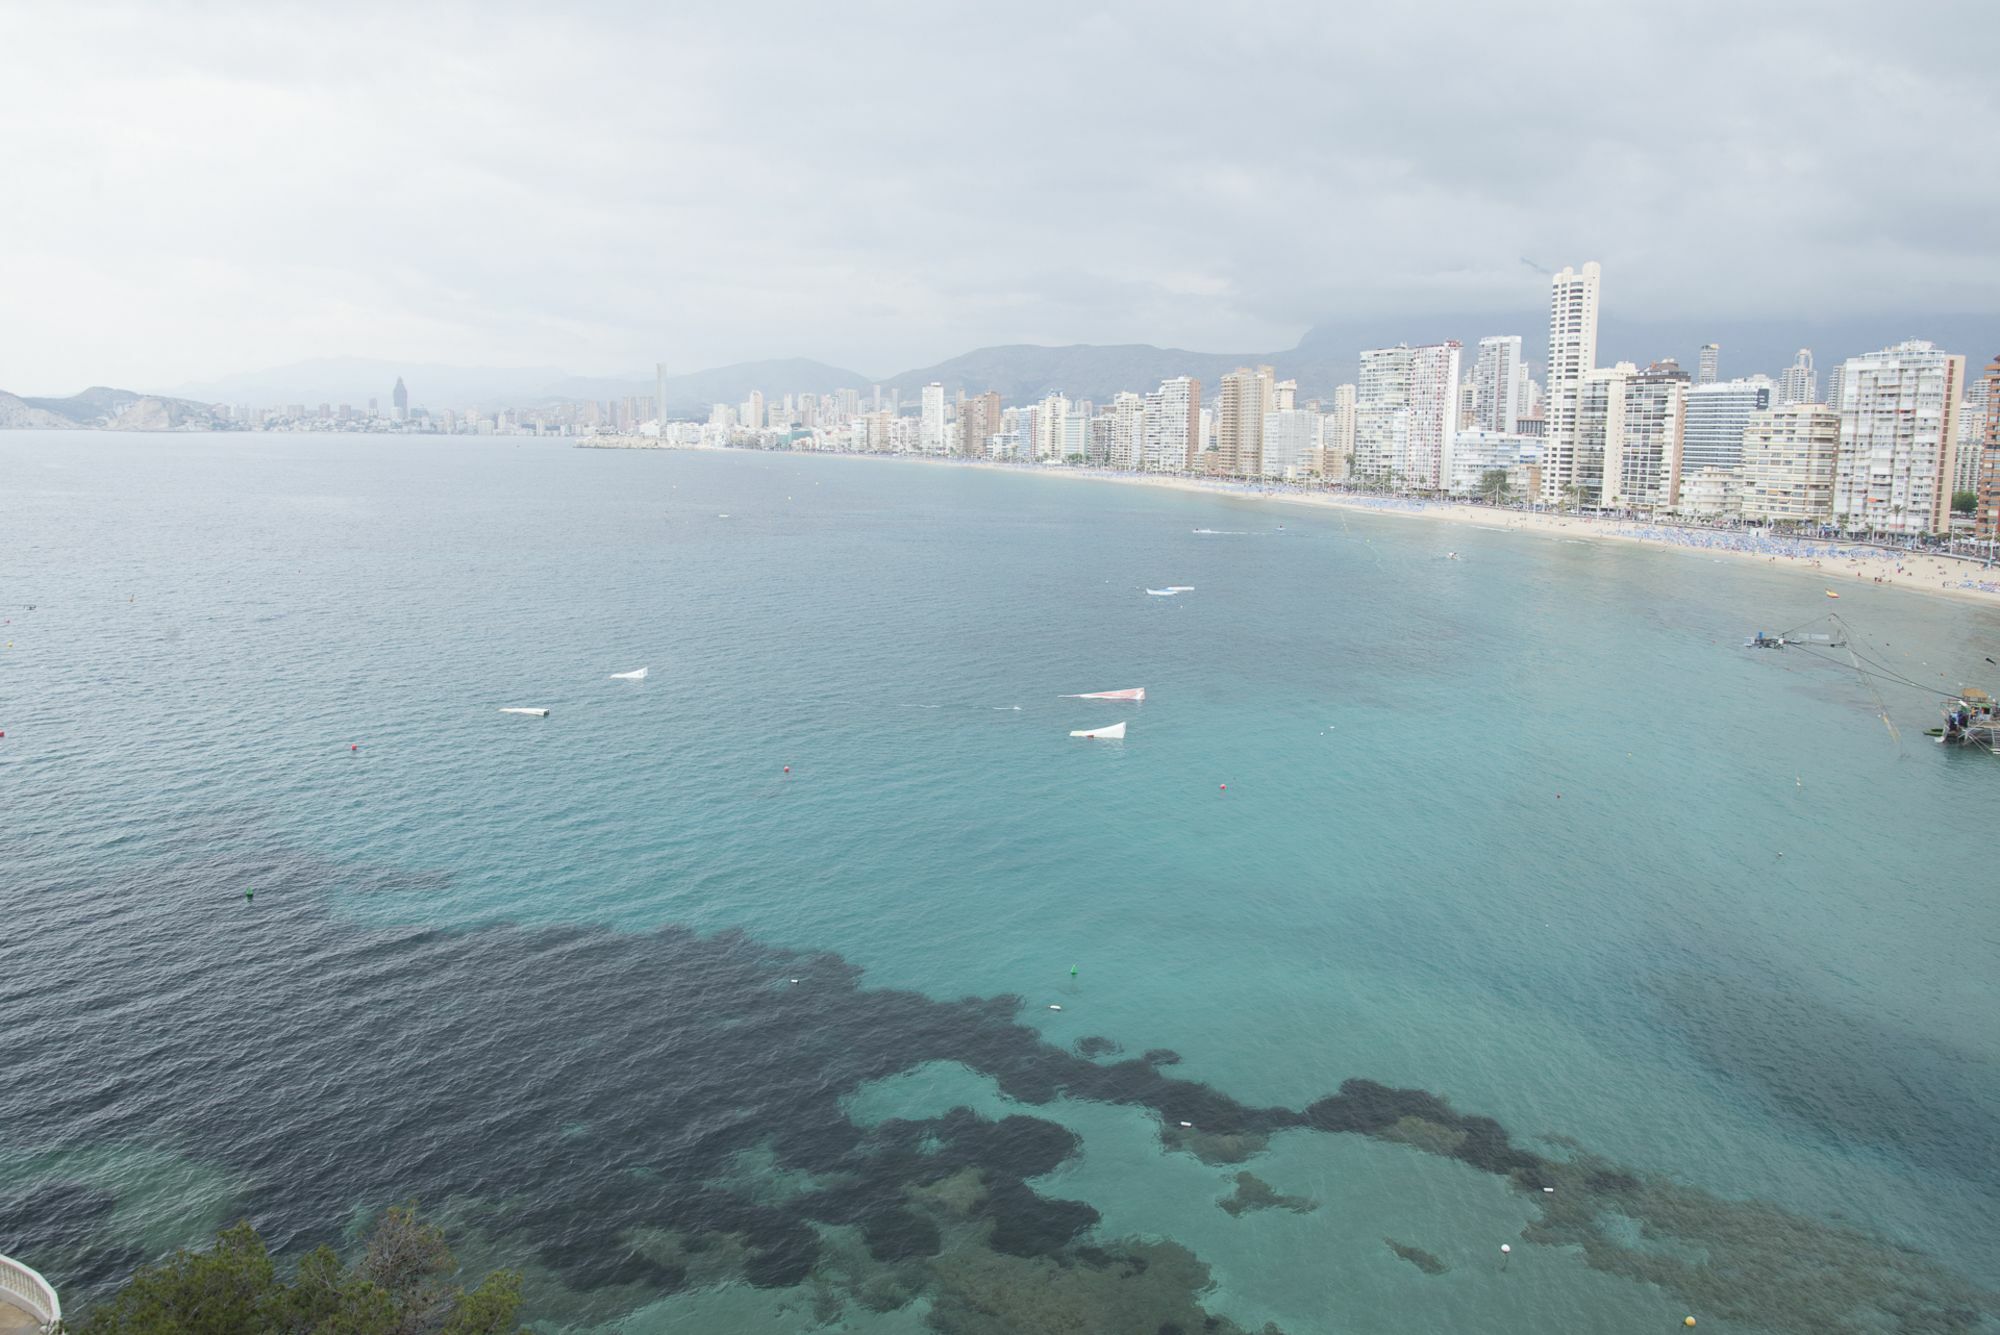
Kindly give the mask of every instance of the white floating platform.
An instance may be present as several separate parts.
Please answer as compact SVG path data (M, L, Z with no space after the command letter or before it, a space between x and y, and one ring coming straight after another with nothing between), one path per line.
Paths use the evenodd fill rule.
M545 717L549 715L551 709L532 707L501 707L499 711L504 714L521 715L537 717Z
M1126 735L1126 723L1121 721L1115 724L1096 729L1072 731L1069 735L1073 738L1116 740L1123 740Z

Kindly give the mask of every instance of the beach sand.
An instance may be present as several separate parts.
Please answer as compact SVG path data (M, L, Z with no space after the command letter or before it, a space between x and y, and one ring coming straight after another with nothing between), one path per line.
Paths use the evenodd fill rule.
M1776 538L1751 531L1723 531L1633 520L1509 510L1456 502L1405 500L1198 478L897 455L840 455L847 458L914 462L1074 480L1160 488L1298 506L1333 508L1539 536L1627 542L1792 570L1836 593L1858 584L1896 588L2000 606L2000 568L1977 561L1807 539Z

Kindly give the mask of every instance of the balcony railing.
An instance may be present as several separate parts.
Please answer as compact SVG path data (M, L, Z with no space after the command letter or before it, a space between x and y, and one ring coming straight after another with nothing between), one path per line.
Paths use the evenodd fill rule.
M0 1254L0 1304L27 1312L45 1330L55 1329L61 1318L61 1306L55 1290L35 1270Z

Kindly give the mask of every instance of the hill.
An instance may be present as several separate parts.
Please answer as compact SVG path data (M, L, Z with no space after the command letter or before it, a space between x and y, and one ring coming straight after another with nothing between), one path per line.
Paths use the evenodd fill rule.
M0 428L77 429L100 429L130 431L205 431L217 426L217 417L208 404L99 386L65 398L26 398L0 392Z

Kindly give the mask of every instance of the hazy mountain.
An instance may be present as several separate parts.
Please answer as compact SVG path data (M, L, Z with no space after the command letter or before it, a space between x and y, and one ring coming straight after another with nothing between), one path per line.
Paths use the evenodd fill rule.
M607 400L655 394L655 380L649 372L623 377L582 377L551 367L481 368L357 358L315 359L265 370L231 375L180 387L179 392L192 397L264 407L298 404L313 408L322 403L363 408L372 397L386 413L397 377L404 379L411 405L435 412L468 408L530 407L560 400ZM770 394L807 392L816 394L867 384L867 376L805 359L785 359L740 364L668 376L668 405L679 414L704 413L713 402L741 402L755 388Z
M0 392L0 428L76 429L87 428L136 431L209 430L217 423L209 405L181 399L139 394L132 391L96 386L68 398L25 398Z

